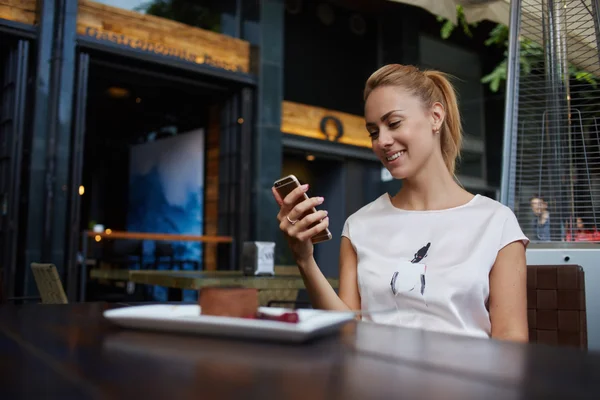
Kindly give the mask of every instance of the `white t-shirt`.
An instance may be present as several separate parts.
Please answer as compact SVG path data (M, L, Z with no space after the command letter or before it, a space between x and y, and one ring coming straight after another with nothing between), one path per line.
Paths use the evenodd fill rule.
M507 207L487 197L476 195L468 204L445 210L419 211L402 210L394 206L387 192L346 219L342 235L349 238L357 254L358 263L357 268L358 283L362 311L379 311L397 308L397 311L363 316L363 320L429 330L483 337L490 337L491 327L487 305L489 294L489 274L499 251L511 242L522 241L526 246L529 242L522 231L513 212Z

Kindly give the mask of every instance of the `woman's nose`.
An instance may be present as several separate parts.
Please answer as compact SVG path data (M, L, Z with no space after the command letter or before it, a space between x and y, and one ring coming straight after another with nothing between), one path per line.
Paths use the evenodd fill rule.
M388 147L392 145L393 143L393 138L391 134L388 130L384 129L380 131L379 136L379 142L382 147Z

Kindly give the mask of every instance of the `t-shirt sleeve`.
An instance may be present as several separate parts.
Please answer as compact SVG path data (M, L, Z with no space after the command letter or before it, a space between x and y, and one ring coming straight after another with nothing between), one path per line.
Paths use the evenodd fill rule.
M350 232L349 219L350 218L347 218L344 224L341 236L344 236L351 240Z
M499 245L498 250L499 251L508 245L514 242L520 241L527 247L529 243L529 239L524 234L514 213L509 208L505 208L505 213L506 215L503 227L502 228L501 237Z
M345 222L343 227L341 236L349 239L354 250L357 251L356 245L355 244L351 236L351 226L352 224L350 220L352 218L348 217Z

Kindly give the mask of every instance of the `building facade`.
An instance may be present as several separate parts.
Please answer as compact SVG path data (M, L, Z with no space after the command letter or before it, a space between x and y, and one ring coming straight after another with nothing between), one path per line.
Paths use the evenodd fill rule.
M28 266L32 262L52 262L58 266L71 296L75 296L80 269L82 232L99 225L107 229L188 233L234 237L233 251L214 245L202 246L201 269L236 269L242 244L246 239L277 242L276 264L292 264L276 222L277 206L270 192L273 181L291 172L311 185L311 194L325 196L334 239L317 247L317 258L326 275L337 276L338 238L346 217L384 192L396 192L401 183L389 179L373 155L362 117L362 90L368 75L386 63L410 63L455 74L467 137L458 177L469 190L495 197L500 177L503 96L490 94L479 80L498 56L479 42L439 39L440 22L425 10L386 1L311 1L295 0L172 2L62 0L11 0L0 8L0 71L3 78L0 129L4 154L0 165L3 205L0 239L4 285L10 297L37 294ZM143 145L168 155L177 137L193 138L194 133L202 136L201 162L196 158L157 156L157 180L151 180L147 163L133 164ZM189 179L201 189L193 193L199 204L175 200L180 190L171 184ZM167 194L156 199L139 188L132 169L144 171L145 189L156 183ZM154 209L144 225L135 225L131 203ZM177 216L194 214L197 228L183 232ZM164 215L175 215L162 224L153 224Z

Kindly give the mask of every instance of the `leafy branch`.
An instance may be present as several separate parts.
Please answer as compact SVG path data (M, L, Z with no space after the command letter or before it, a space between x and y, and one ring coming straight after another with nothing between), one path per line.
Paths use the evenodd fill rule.
M469 37L473 37L471 29L476 27L478 23L469 24L466 19L463 8L460 4L456 6L457 14L457 26L451 21L439 16L437 17L437 21L443 23L440 34L443 39L448 39L458 25L462 28L464 34Z
M509 31L507 26L503 24L497 24L490 32L488 37L484 43L487 46L494 46L504 50L504 59L489 73L481 78L481 83L488 84L491 91L496 92L505 85L508 67L508 59ZM544 64L544 50L541 45L527 38L520 38L520 74L527 75ZM472 29L477 27L477 23L469 24L465 17L463 7L459 5L456 9L457 11L457 24L442 17L438 17L438 22L442 23L440 31L440 36L444 39L448 39L459 25L462 30L468 37L473 38ZM598 82L598 78L586 71L580 69L571 63L568 63L568 72L571 78L579 82L591 85L595 88Z

